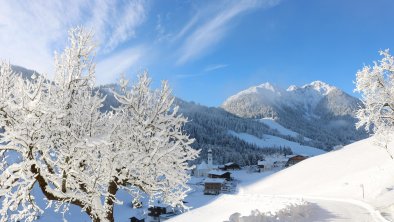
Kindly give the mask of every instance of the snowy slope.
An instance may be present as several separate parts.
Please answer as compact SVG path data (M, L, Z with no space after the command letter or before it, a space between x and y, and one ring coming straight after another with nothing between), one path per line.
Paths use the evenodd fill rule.
M258 120L262 123L263 123L268 126L272 129L276 130L281 134L286 136L297 137L299 134L295 132L284 127L275 121L274 119L270 118L263 118Z
M249 143L257 145L257 146L262 148L267 147L273 147L282 148L286 147L291 149L294 154L297 154L309 156L313 156L325 153L325 151L320 149L308 146L302 145L298 143L291 141L278 137L270 135L264 135L264 137L263 138L259 138L255 136L245 133L237 133L233 131L229 131L230 134L239 138Z
M219 219L228 218L232 213L240 212L244 215L248 215L247 210L239 207L239 203L244 203L250 207L249 211L257 209L263 212L270 210L272 205L279 207L281 203L283 208L289 207L283 200L294 201L301 197L308 202L313 203L316 208L312 208L308 214L311 218L303 221L394 221L394 162L383 148L375 146L372 139L366 139L347 146L340 150L310 158L295 165L247 186L242 186L238 194L231 197L224 195L213 202L205 206L182 215L178 218L174 218L171 222L182 221L220 221L208 219L213 215ZM252 197L250 204L246 201L246 197ZM394 152L394 144L390 144L391 152Z
M330 152L326 154L310 158L294 166L284 170L272 176L266 180L258 182L252 186L245 188L248 192L256 193L291 195L297 194L301 195L320 196L336 198L349 198L357 200L363 200L372 204L372 205L385 208L388 204L394 204L394 160L391 160L385 149L374 145L373 140L370 138L351 144L337 151ZM390 144L391 152L394 152L394 144ZM385 201L389 196L392 200L392 203ZM283 184L288 184L291 183L291 186L283 186ZM362 192L364 186L364 200ZM296 180L297 183L291 182Z

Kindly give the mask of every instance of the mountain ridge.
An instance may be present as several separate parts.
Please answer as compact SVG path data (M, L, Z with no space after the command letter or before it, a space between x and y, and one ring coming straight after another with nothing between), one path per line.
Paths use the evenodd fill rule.
M300 86L291 85L286 89L275 87L270 83L264 83L244 90L226 99L220 107L229 112L241 117L254 119L269 118L273 118L282 125L304 136L318 141L318 147L325 147L324 150L329 150L336 145L344 145L360 139L366 138L367 134L362 130L357 130L355 127L356 120L354 116L355 111L362 105L361 101L336 87L320 81L312 81L314 82Z

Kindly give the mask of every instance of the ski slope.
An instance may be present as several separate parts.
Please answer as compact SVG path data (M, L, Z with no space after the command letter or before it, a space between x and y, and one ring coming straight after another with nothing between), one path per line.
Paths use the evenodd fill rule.
M263 119L259 119L258 121L266 125L272 129L276 130L281 134L286 136L297 137L299 134L295 132L284 127L275 121L274 119L270 118L261 118Z
M298 143L291 141L278 137L270 135L264 135L264 137L263 138L259 138L255 136L245 133L238 133L233 131L229 131L230 134L239 138L249 143L257 145L257 146L262 148L267 147L275 147L280 148L287 147L291 149L294 154L298 154L302 155L311 156L319 155L325 153L323 150L313 147L302 145Z

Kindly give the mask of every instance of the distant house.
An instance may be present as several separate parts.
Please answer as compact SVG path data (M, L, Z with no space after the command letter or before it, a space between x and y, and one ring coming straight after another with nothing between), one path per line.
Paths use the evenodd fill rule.
M204 182L204 194L207 195L216 195L220 194L221 191L223 187L226 182L226 180L222 178L206 178Z
M213 170L209 172L208 175L209 178L219 178L229 180L231 180L231 173L226 171L217 170Z
M268 170L272 170L270 169L274 168L274 162L273 162L269 160L260 160L262 161L258 161L257 167L258 166L260 172Z
M162 221L171 217L175 216L174 209L169 206L161 204L156 204L155 206L151 207L148 208L148 215L150 218L150 222Z
M308 158L307 156L297 155L290 157L287 162L285 166L286 167L288 167L298 163Z
M148 216L155 218L157 218L162 214L168 213L167 212L167 208L162 206L152 206L154 207L149 207L148 210L149 211Z
M237 170L241 169L239 165L235 163L231 162L227 163L221 166L220 169L225 170Z

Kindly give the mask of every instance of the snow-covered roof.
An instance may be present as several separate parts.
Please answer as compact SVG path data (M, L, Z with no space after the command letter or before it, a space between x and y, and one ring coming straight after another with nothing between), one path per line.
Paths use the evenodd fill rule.
M205 161L203 161L195 167L197 168L195 169L199 170L210 169L208 165Z
M208 172L208 174L215 175L216 175L220 176L225 174L229 172L227 171L213 170L212 170Z
M236 163L230 162L228 163L226 163L225 166L230 166Z
M291 155L286 155L286 158L291 158L299 155L293 155L295 154Z
M205 183L221 183L221 184L225 183L226 180L222 178L206 178L204 182Z
M196 168L194 169L199 170L205 170L214 169L218 167L216 165L212 165L208 164L204 161L203 160L200 164L196 165Z
M275 162L272 160L259 160L257 164L258 165L271 165Z

